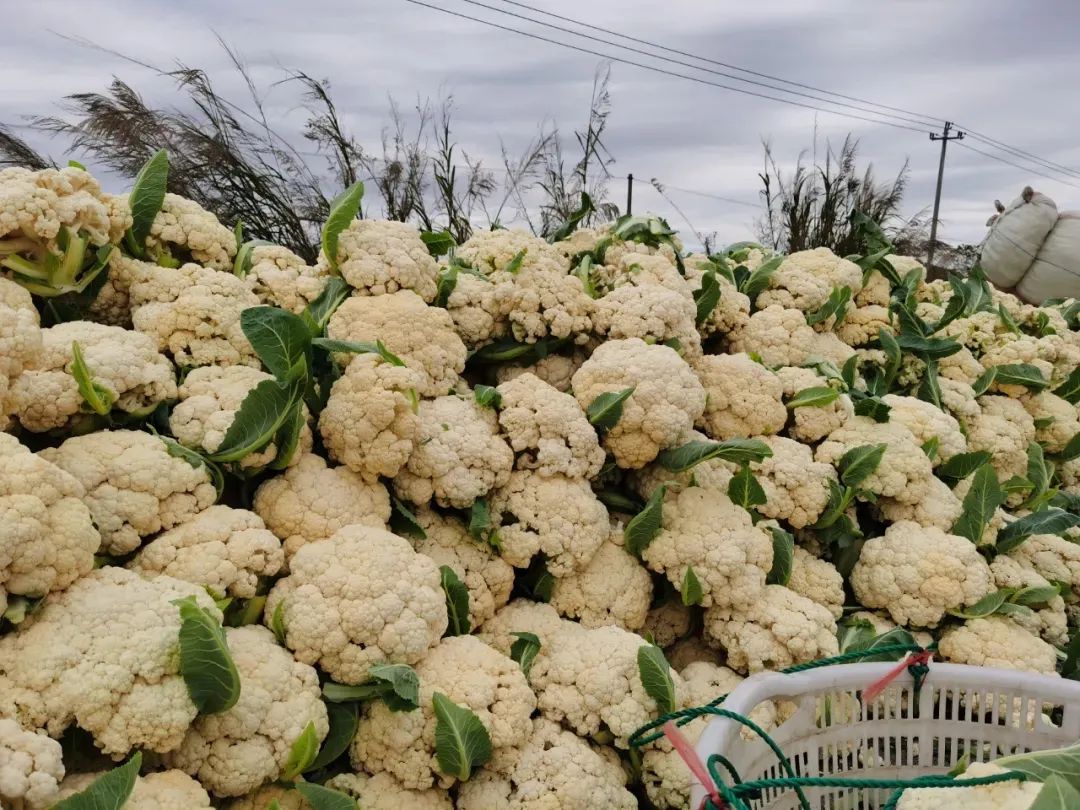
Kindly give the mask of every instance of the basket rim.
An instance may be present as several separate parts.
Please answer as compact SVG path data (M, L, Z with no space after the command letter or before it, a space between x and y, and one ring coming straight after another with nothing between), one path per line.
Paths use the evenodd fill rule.
M795 697L812 691L861 690L897 667L897 662L835 664L797 673L761 672L744 679L727 697L719 707L745 715L763 701ZM922 688L943 688L1022 691L1048 702L1080 705L1080 682L1045 674L1016 670L934 662L930 666ZM727 718L713 715L698 740L694 750L704 763L714 753L725 750L738 734L742 725ZM691 807L699 807L706 794L704 787L695 777L691 780ZM894 682L893 686L910 686L913 678L904 670Z

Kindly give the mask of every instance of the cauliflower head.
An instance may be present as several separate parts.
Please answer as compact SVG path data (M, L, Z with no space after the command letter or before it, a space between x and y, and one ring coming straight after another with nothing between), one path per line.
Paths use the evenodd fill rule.
M472 538L463 522L452 516L440 514L428 508L420 508L414 514L426 537L415 540L416 551L432 559L440 567L445 565L453 569L469 592L469 618L472 629L480 627L508 602L514 582L514 569L489 548Z
M361 354L354 357L340 378L333 383L328 400L319 418L319 432L330 457L373 484L381 476L392 477L397 475L412 454L420 423L416 410L416 390L423 382L422 374L410 368L393 365L372 354Z
M1031 416L1036 427L1036 439L1048 453L1060 453L1074 436L1080 432L1080 414L1076 406L1048 391L1022 397L1020 401Z
M181 618L174 600L192 596L220 622L221 613L203 588L165 576L148 581L130 570L109 566L90 572L65 591L49 596L40 610L13 633L0 637L0 715L15 718L23 728L44 729L57 738L73 723L89 733L103 753L120 758L136 747L163 753L178 748L197 713L179 671L178 643Z
M640 338L648 343L665 343L674 347L685 357L695 357L701 354L700 336L696 326L696 308L692 299L657 284L619 286L597 301L593 322L595 332L608 339Z
M888 527L882 537L867 540L851 573L850 581L857 599L865 607L886 609L894 621L903 626L936 627L948 611L973 604L993 590L993 579L988 566L972 542L934 527L924 527L912 522L898 522Z
M653 594L652 581L648 571L622 547L622 527L614 526L611 539L618 539L618 543L609 540L603 543L589 562L581 571L554 580L550 603L562 616L577 620L584 626L590 628L614 625L630 631L637 631L645 624Z
M749 298L744 294L738 291L736 287L722 275L716 274L715 279L720 289L720 297L717 303L698 326L703 339L715 335L726 335L744 327L750 316L751 306ZM701 289L705 275L711 269L715 269L713 262L703 255L694 255L686 258L685 262L687 279L695 293Z
M604 433L602 444L614 457L619 467L638 470L654 459L662 450L672 446L689 430L706 409L706 391L689 365L671 348L661 345L650 345L637 338L602 343L572 376L573 394L584 411L601 394L620 392L633 387L633 392L623 404L622 414L615 426Z
M194 467L184 459L171 455L163 442L152 434L136 431L116 430L71 437L58 447L43 449L39 455L73 476L85 489L84 501L101 535L101 549L105 554L119 555L134 551L145 538L184 522L214 503L217 494L205 466Z
M828 435L815 451L815 459L836 466L847 451L864 445L885 444L886 448L879 465L861 484L861 488L878 496L891 498L904 503L918 503L926 494L932 474L932 464L912 432L898 421L878 423L868 417L855 416Z
M581 350L576 350L569 354L550 354L528 365L500 365L495 370L495 377L498 384L506 383L523 374L530 373L562 393L570 393L572 389L571 382L573 375L586 359L587 355Z
M1006 617L994 615L987 617L968 620L961 625L946 629L940 637L938 647L940 656L948 662L978 666L1025 671L1056 676L1056 652L1054 647Z
M511 331L516 340L526 343L533 343L544 338L571 339L573 343L580 345L588 342L596 305L577 276L567 274L563 271L539 270L522 270L514 277L508 314Z
M910 788L903 791L895 810L988 810L995 807L1001 810L1027 810L1033 803L1043 786L1040 782L1012 780L970 787L932 788ZM1004 773L1006 769L993 763L972 762L963 773L956 777L959 781Z
M273 634L263 626L226 627L226 641L240 677L240 696L236 704L225 712L197 717L178 749L164 756L166 764L195 776L206 789L218 796L237 796L245 794L278 777L288 758L291 747L309 723L313 725L319 743L325 738L329 730L326 706L322 701L318 675L312 667L294 660L291 654L276 643Z
M267 530L260 517L255 513L222 505L214 505L185 522L163 533L141 548L128 567L147 577L164 575L210 588L213 593L241 598L255 597L260 577L276 575L285 562L280 540Z
M134 788L124 806L124 810L213 810L209 795L195 780L181 771L174 769L136 777ZM86 789L103 774L99 773L81 773L68 776L60 786L59 798L67 798Z
M696 425L715 440L775 434L783 428L787 420L788 412L782 400L783 384L776 375L744 354L708 355L697 361L696 370L707 395L705 410Z
M39 316L34 306L30 293L14 282L0 276L0 430L6 428L13 404L8 401L8 392L12 381L20 375L25 368L38 364L42 350L42 331L39 325Z
M502 401L498 415L499 426L517 455L515 463L517 469L535 470L542 475L564 475L570 478L595 478L606 459L596 433L579 404L570 394L562 393L533 374L527 372L497 386Z
M826 301L834 288L847 286L855 296L862 288L862 270L854 262L837 256L826 246L813 249L795 252L786 256L769 280L769 286L757 298L756 305L760 309L773 305L809 312L819 309Z
M544 553L550 573L556 577L566 576L583 569L598 551L610 532L607 509L594 493L588 481L560 476L545 476L533 471L513 471L506 484L493 492L490 505L493 523L497 526L502 543L501 556L514 567L525 568L536 554Z
M790 575L786 587L796 593L828 608L835 620L841 618L845 601L844 578L832 563L814 556L800 546L795 546Z
M328 268L308 266L301 257L286 247L278 245L259 245L251 250L251 265L245 277L252 290L263 304L285 309L298 315L321 294L329 277Z
M818 333L806 323L805 315L801 311L773 304L755 312L743 327L730 335L730 346L733 351L760 356L763 363L771 367L800 366L813 358L827 359L840 367L854 354L854 350L832 333Z
M838 651L835 621L829 608L779 585L767 585L759 598L747 607L716 606L706 609L704 616L704 633L706 640L726 652L728 667L741 673L783 669L796 664L836 655Z
M766 495L766 502L757 506L758 513L768 518L784 520L797 529L806 527L818 520L829 501L830 483L837 480L836 473L830 465L813 459L811 448L794 440L778 436L768 436L760 438L772 451L772 455L759 462L750 465Z
M477 403L474 398L452 394L420 402L418 414L419 425L414 450L393 481L395 492L404 499L418 505L426 504L433 498L443 507L466 508L493 489L507 483L514 461L514 453L498 432L498 417L494 411Z
M58 798L60 782L64 779L65 771L60 743L41 733L23 730L13 719L0 718L0 799L14 807L22 806L32 810L44 810L54 804Z
M158 351L153 339L141 333L85 321L70 321L41 331L42 350L33 367L25 369L12 383L8 397L10 410L24 428L36 432L70 428L88 409L74 375L73 343L78 342L92 381L103 389L113 409L129 414L146 415L162 402L176 398L177 390L172 363Z
M454 386L464 368L467 352L465 345L457 335L452 319L446 310L428 306L421 297L411 290L404 289L387 295L355 296L345 301L330 318L326 333L331 339L366 342L379 341L422 377L416 388L423 397L445 396Z
M448 622L439 569L429 557L415 552L407 540L380 529L352 524L339 530L332 537L303 545L292 557L289 576L277 581L269 593L264 612L264 622L271 623L279 605L285 632L285 644L302 663L318 666L334 680L351 685L364 682L372 665L387 663L415 664L442 637Z
M456 249L455 256L486 275L490 275L507 269L519 254L524 251L518 272L525 273L532 271L550 272L556 274L567 274L569 270L569 261L558 248L524 230L497 229L488 231L478 230Z
M909 521L925 527L934 527L946 532L950 531L963 512L962 500L940 479L933 477L930 481L926 496L917 503L908 503L889 498L879 498L875 506L883 519L890 523Z
M848 395L842 393L837 399L827 405L814 407L801 407L793 410L791 424L788 429L788 435L792 438L808 444L816 443L841 426L854 416L853 403ZM801 391L811 388L826 387L829 381L811 369L799 367L783 367L776 370L775 374L782 382L784 400L789 400Z
M34 597L65 588L92 570L101 538L82 499L85 489L75 477L31 452L10 434L0 432L0 608L5 604L4 592Z
M195 262L219 271L230 271L236 251L236 237L232 230L221 224L217 217L193 201L176 194L167 193L160 210L153 221L146 243L149 248L163 252L178 260Z
M207 366L191 370L178 389L179 401L170 414L169 425L172 435L182 444L210 456L217 451L234 421L247 395L262 382L274 380L270 374L248 366ZM258 469L277 461L278 447L272 440L267 446L240 459L237 463L241 469ZM299 443L288 463L294 465L302 454L310 451L314 439L306 419L300 433Z
M506 756L508 749L521 748L531 733L530 717L536 708L536 698L519 664L471 635L445 638L417 664L416 671L420 681L420 708L406 713L394 713L380 700L366 706L350 752L353 767L374 773L388 772L406 788L425 789L437 784L447 789L457 781L454 776L440 772L435 752L436 717L432 702L434 693L441 693L453 702L474 712L489 733L493 756Z
M346 525L359 524L385 529L391 514L389 495L385 486L377 481L368 482L362 476L346 467L330 467L320 455L309 453L298 456L297 462L282 474L264 481L255 492L252 510L264 521L267 528L282 541L286 561L305 543L327 538Z
M912 433L920 446L935 438L939 441L934 463L939 464L967 451L967 442L958 421L946 411L940 410L931 403L912 397L889 394L882 397L882 401L890 406L889 421L895 421L904 426Z
M428 304L435 299L438 267L421 238L418 230L408 223L388 220L357 219L352 221L339 236L336 260L341 275L357 295L377 296L396 292L403 289L412 290ZM330 264L322 251L316 267L319 272L330 273Z
M1014 476L1025 476L1027 471L1027 449L1030 443L1035 441L1036 431L1033 418L1020 401L1006 396L984 396L977 399L981 410L979 415L965 424L968 437L968 451L986 451L991 453L991 463L1002 482Z
M357 800L358 805L365 810L398 810L403 807L412 810L454 810L454 804L447 792L436 788L415 790L404 787L390 774L385 771L370 776L364 773L351 774L347 773L334 776L325 783L326 787L339 791ZM249 810L261 810L265 806L260 804ZM283 810L290 810L284 803ZM303 810L308 810L305 803Z

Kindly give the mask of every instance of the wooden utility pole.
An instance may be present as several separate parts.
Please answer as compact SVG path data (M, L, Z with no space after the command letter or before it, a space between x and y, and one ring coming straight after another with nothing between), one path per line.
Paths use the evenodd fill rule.
M927 273L932 273L933 262L936 245L936 237L938 225L940 200L942 188L947 143L951 140L960 140L964 139L964 133L960 131L950 135L953 126L952 122L945 121L942 134L938 135L933 133L929 135L931 141L941 141L941 148L934 203L927 262Z
M626 214L629 215L632 213L632 201L633 179L633 174L628 172L627 181L627 191Z

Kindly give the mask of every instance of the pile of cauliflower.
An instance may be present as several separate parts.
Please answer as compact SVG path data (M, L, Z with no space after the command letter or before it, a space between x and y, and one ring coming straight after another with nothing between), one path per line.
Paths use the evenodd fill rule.
M743 244L714 255L690 255L662 221L641 216L577 231L554 243L515 229L480 232L444 253L410 224L355 218L328 237L313 267L286 247L248 242L195 203L167 193L142 225L131 195L108 195L83 168L0 171L0 743L0 806L39 810L88 788L100 774L143 754L127 808L321 808L296 785L321 785L368 808L487 810L689 809L691 774L664 740L632 750L632 733L664 712L715 700L749 675L831 656L882 636L938 646L940 660L1056 675L1080 617L1080 338L1075 301L1033 308L973 277L929 282L917 260L891 255L840 257L823 248L782 256ZM181 599L221 630L240 696L224 711L201 710L180 653ZM479 725L487 746L472 762L448 762L442 741L446 699ZM763 704L753 717L766 730L785 720L784 704ZM309 325L296 355L281 325ZM683 729L695 741L705 719Z

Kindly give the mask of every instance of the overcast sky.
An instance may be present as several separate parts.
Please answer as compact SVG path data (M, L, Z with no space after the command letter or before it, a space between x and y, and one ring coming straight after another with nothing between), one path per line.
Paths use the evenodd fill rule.
M258 82L268 89L290 67L327 79L348 127L361 143L377 148L390 94L407 106L414 98L453 94L457 118L457 138L465 150L497 166L500 139L513 151L523 148L543 121L556 121L567 134L585 119L598 58L395 0L266 0L238 3L204 0L37 0L11 7L4 18L9 35L0 60L4 90L0 100L0 121L17 124L23 115L55 113L55 101L67 93L103 89L113 75L123 78L156 104L169 104L175 95L168 83L131 64L59 38L53 32L75 35L167 68L173 60L205 68L231 98L243 93L214 34L239 50ZM1071 93L1080 69L1080 4L1074 0L1035 2L975 0L871 2L864 0L665 0L522 0L530 5L704 57L884 104L951 120L1056 163L1080 167L1080 107ZM617 63L612 68L608 146L617 161L611 171L757 205L763 138L771 139L776 156L789 163L812 142L816 113ZM1061 209L1080 208L1080 188L1036 176L950 144L942 206L943 239L959 242L979 242L994 198L1011 199L1026 182L1054 197ZM891 176L908 157L911 165L908 214L931 205L939 151L925 134L817 113L819 142L853 132L881 177ZM669 188L669 196L699 232L718 232L720 244L752 237L755 208ZM630 50L584 41L457 0L424 0L435 5L719 83L732 83L722 77L644 58ZM282 86L270 92L270 112L283 131L298 134L303 121L295 90ZM650 187L636 186L634 210L654 209L682 231L686 221ZM59 156L62 146L21 130L35 144ZM530 15L498 0L483 2ZM990 152L985 144L969 139L964 143ZM622 203L624 182L612 190Z

